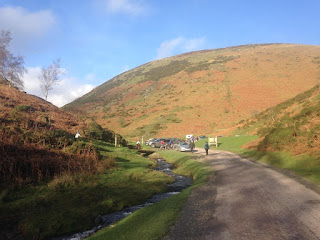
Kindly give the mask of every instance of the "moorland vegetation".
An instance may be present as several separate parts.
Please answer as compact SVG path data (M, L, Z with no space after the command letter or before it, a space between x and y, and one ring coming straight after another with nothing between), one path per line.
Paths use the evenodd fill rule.
M263 45L252 45L188 53L148 63L126 72L103 84L81 98L60 109L40 98L25 93L16 88L7 86L7 80L0 83L0 193L0 235L13 239L42 239L88 229L99 222L99 215L111 213L142 202L154 194L166 191L166 184L173 182L171 177L153 170L154 162L136 150L125 147L128 143L120 134L131 139L163 136L183 138L186 134L203 135L237 135L232 137L221 137L218 149L232 151L254 160L260 160L279 168L284 168L320 184L320 152L318 148L320 139L320 105L319 70L320 47L286 44L267 44ZM159 238L165 234L177 216L192 188L204 183L210 171L188 154L169 151L159 151L156 155L174 164L176 173L192 177L195 181L193 186L180 194L136 213L96 235L93 239L119 239L119 234L126 239L140 239L142 235ZM74 135L79 131L82 137L76 141ZM119 146L115 147L114 141L117 132ZM203 148L203 140L196 143Z
M294 96L311 88L319 83L319 66L320 50L319 46L313 46L289 44L262 44L260 45L249 45L218 49L192 52L150 62L116 76L77 100L63 107L65 110L92 118L103 127L113 129L129 139L144 136L144 138L170 136L183 137L187 134L203 135L232 133L228 130L242 119L248 119L259 112L276 105Z
M86 122L75 116L67 113L40 98L26 94L15 88L0 84L0 176L1 180L0 189L0 235L6 239L44 239L87 230L101 222L99 216L121 210L126 207L142 203L156 193L166 192L168 182L172 184L173 178L151 168L156 164L151 159L144 157L137 150L126 147L127 141L118 134L118 147L114 146L115 133L102 127L92 120ZM148 230L150 234L162 236L174 221L188 195L187 191L182 195L169 201L171 207L167 208L167 204L162 203L157 207L152 207L150 211L158 214L159 219L154 218L153 221L161 219L162 223L159 228L153 228L154 232ZM169 161L173 163L179 173L194 178L197 185L205 182L207 170L200 164L195 162L191 156L177 155L173 157L167 156ZM79 130L82 136L76 141L74 135ZM150 229L149 225L142 228Z

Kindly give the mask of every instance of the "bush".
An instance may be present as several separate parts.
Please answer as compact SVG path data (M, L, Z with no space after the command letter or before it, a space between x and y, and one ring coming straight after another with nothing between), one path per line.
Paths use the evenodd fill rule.
M108 130L103 128L98 124L95 122L91 122L88 127L88 128L85 133L85 137L92 139L101 140L108 142L114 142L114 133Z
M271 147L272 150L282 150L285 148L290 147L292 143L298 141L294 138L297 134L293 127L289 127L285 128L283 127L279 127L271 130L270 132L259 145L258 148L259 150L263 150L267 149Z
M106 142L113 143L115 142L115 135L117 135L117 142L123 146L127 146L127 142L122 136L111 131L105 128L103 128L98 124L95 122L91 122L85 132L85 137L86 137L93 140L101 140Z
M21 185L27 182L40 182L46 179L50 179L67 174L87 173L92 174L114 166L114 160L102 158L98 149L91 144L80 141L76 141L70 146L66 148L64 152L52 150L36 148L32 146L25 147L27 146L18 147L15 145L6 144L0 141L0 156L3 156L0 166L0 173L1 185L7 186L9 184Z

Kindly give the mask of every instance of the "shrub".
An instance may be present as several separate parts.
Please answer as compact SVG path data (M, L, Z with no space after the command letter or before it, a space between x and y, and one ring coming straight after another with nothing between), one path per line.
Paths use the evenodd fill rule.
M98 149L91 144L80 141L76 141L70 146L66 148L64 152L37 148L32 146L25 146L17 147L17 145L11 145L0 142L0 155L2 156L2 160L0 163L0 173L1 185L6 186L9 184L21 185L28 182L40 182L46 179L50 179L67 174L71 175L81 173L87 173L92 174L114 166L115 162L113 159L102 159L98 150Z
M87 137L91 139L102 140L108 142L114 142L115 136L114 138L114 133L108 130L103 128L98 124L95 122L91 122L88 127L85 133L85 137Z
M283 150L285 148L290 147L291 144L297 141L295 137L297 134L295 130L292 126L288 127L283 127L273 128L268 135L266 135L263 141L259 144L258 149L260 150L264 150L270 148L277 151L279 150Z
M15 108L17 111L23 112L22 111L24 112L35 111L35 109L28 105L20 105Z

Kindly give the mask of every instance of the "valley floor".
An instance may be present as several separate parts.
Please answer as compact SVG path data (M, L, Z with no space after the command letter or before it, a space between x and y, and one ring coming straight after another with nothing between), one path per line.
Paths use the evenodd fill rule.
M210 150L207 157L202 149L197 149L197 154L215 170L215 176L210 179L207 184L193 190L180 216L180 220L173 226L170 233L166 236L164 240L177 239L245 239L320 239L320 195L293 179L258 163L254 163L229 152Z

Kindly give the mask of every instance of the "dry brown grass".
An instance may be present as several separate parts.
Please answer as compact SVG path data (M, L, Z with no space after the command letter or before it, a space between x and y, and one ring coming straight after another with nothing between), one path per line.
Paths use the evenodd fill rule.
M45 179L52 178L67 174L71 175L81 173L91 174L113 166L115 161L112 159L101 159L99 153L92 145L78 142L74 142L74 133L80 130L84 131L87 125L82 121L70 114L63 111L49 103L37 97L31 96L16 89L0 84L0 174L1 184L10 184L12 183L20 185L26 182L39 182ZM54 124L55 130L49 129Z

